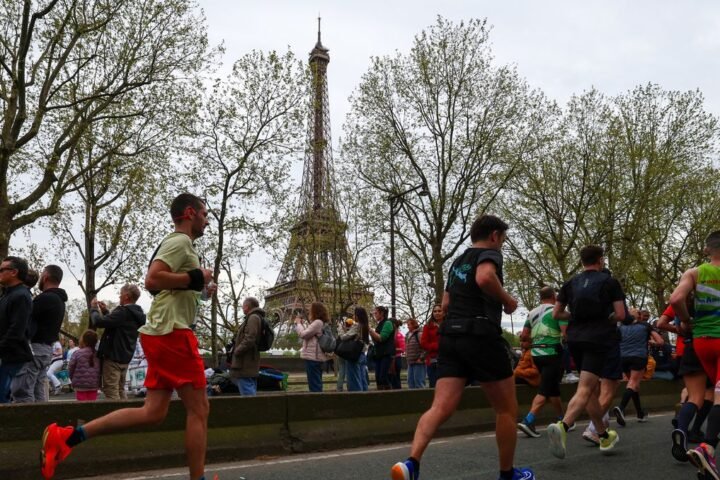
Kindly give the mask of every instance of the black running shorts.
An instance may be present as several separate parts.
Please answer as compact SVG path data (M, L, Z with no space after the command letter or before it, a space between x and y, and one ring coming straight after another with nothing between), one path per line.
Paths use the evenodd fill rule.
M703 367L695 352L692 342L684 344L685 346L682 357L681 356L678 370L678 376L700 372L704 372Z
M619 342L608 350L606 358L605 365L601 374L601 378L608 380L622 380L623 374L621 354Z
M623 372L627 375L632 371L645 371L647 366L648 358L646 357L640 357L633 356L629 357L622 357L622 366Z
M568 342L569 349L576 366L579 372L586 371L594 374L599 377L602 375L608 353L609 347L588 342Z
M505 379L513 375L511 360L512 356L508 343L500 336L479 336L467 334L455 336L441 335L439 343L437 378L452 377L468 379L469 382L492 382Z
M548 356L541 356L533 357L533 361L540 372L541 378L538 393L543 396L548 397L560 397L560 385L564 371L562 363L562 357L559 355L550 355Z

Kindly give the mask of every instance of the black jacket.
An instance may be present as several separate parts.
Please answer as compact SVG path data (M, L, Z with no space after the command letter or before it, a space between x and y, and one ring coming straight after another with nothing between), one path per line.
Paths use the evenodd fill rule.
M0 301L0 360L4 363L24 363L32 360L33 356L30 347L27 331L32 311L32 297L28 288L22 284L12 287L6 287Z
M32 343L39 343L51 345L58 340L62 323L65 316L66 304L68 297L64 289L58 288L50 288L37 295L33 300L33 305L29 333Z
M91 326L105 329L100 341L97 354L99 358L107 359L122 364L129 364L134 354L139 333L138 329L146 323L146 317L141 307L135 303L116 307L112 312L104 316L96 309L90 310L90 320Z

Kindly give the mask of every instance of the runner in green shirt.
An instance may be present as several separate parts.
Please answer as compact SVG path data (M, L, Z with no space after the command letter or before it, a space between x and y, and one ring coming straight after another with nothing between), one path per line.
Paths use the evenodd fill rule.
M563 376L562 355L562 341L567 325L566 321L554 319L552 313L556 298L555 289L546 286L539 290L541 304L529 313L521 335L521 341L531 342L531 352L533 360L541 375L541 380L538 392L533 401L530 410L521 422L517 424L519 429L530 437L536 438L540 436L535 427L535 420L536 416L549 399L558 417L562 418L563 412L559 386Z

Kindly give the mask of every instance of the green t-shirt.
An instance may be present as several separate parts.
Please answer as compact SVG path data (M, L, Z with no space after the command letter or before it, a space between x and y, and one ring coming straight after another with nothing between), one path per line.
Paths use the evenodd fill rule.
M561 343L561 334L560 325L566 325L568 323L554 319L552 315L553 305L547 304L542 304L530 312L523 327L531 330L532 345L531 352L533 357L556 355L560 353L558 347Z
M155 296L147 316L146 324L138 330L142 333L149 335L165 335L170 333L175 329L189 329L195 318L196 312L200 297L200 293L193 290L163 290ZM200 267L200 262L191 240L186 234L174 232L165 237L153 261L159 260L167 264L174 273L186 272Z
M695 290L695 314L692 324L692 330L694 338L703 337L720 338L720 268L708 263L698 266L698 278Z

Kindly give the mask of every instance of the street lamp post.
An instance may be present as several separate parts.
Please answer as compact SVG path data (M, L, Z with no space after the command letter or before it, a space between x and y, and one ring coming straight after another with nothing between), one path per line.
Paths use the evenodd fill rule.
M395 261L395 221L396 207L405 195L415 191L420 190L418 193L419 196L425 196L430 195L424 183L423 183L405 191L392 195L388 198L390 206L390 259L391 293L391 317L397 320L396 311L396 284Z

